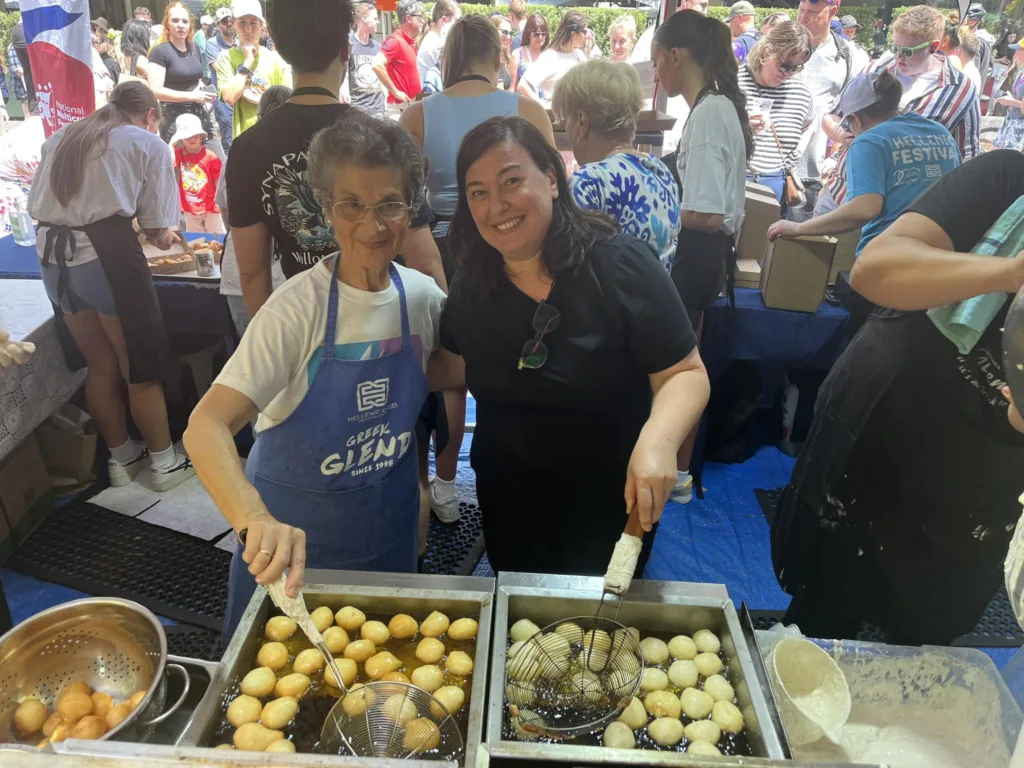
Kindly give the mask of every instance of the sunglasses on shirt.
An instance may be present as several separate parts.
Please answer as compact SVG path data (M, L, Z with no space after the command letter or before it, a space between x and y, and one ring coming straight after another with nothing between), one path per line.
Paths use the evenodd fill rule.
M912 47L900 46L892 43L889 48L892 53L906 58L910 58L916 53L935 44L934 40Z
M542 340L547 334L554 331L557 327L561 316L558 309L542 300L536 310L532 320L532 326L535 333L533 339L527 341L523 346L518 363L518 370L528 369L535 370L544 366L548 358L548 349Z

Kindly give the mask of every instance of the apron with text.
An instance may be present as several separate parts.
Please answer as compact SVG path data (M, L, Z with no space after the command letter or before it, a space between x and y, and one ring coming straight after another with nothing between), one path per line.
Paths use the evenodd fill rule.
M60 271L58 287L59 299L68 298L72 314L85 308L67 284L67 270L74 268L75 249L73 231L85 232L102 266L114 298L125 341L129 365L129 380L131 384L159 381L166 376L170 365L170 348L152 275L144 252L129 217L116 215L87 225L76 227L39 222L39 236L44 242L43 265L55 264ZM53 307L58 335L69 369L75 371L85 367L85 360L66 327L58 301Z
M320 364L303 400L286 420L259 433L246 465L246 473L274 519L306 531L307 568L393 572L415 572L417 564L419 489L415 430L417 418L427 394L426 378L412 343L404 286L394 265L389 271L400 298L402 350L373 359L352 361L335 357L338 298L336 259L330 287L328 317ZM225 636L232 634L255 591L255 582L237 547L231 566Z

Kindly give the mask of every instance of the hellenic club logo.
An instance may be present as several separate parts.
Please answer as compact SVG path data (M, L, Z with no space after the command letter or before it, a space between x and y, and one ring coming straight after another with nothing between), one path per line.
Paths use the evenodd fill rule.
M387 405L389 392L389 378L362 382L356 387L357 407L360 413Z

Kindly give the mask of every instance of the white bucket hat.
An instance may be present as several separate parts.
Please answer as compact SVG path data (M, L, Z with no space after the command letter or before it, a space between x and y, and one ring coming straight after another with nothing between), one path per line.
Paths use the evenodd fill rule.
M170 141L170 146L173 147L185 140L200 135L208 139L208 135L204 129L200 118L196 115L189 113L184 113L177 117L175 123L175 132Z

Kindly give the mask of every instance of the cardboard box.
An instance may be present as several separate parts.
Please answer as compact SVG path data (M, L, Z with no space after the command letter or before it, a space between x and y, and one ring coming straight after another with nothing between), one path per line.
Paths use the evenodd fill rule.
M55 486L76 485L95 479L94 467L97 442L97 435L91 421L79 432L70 432L59 428L49 421L38 427L35 434L46 468Z
M761 269L759 262L753 259L739 259L737 262L735 276L735 285L738 287L758 289L760 285Z
M745 188L747 192L753 192L762 196L774 198L776 193L768 186L759 184L755 182L745 182Z
M778 238L768 246L762 268L760 288L765 305L770 308L809 312L813 313L817 311L823 299L832 264L837 241L830 237L799 237L794 239Z
M770 226L781 218L781 208L773 194L763 195L756 191L746 191L745 214L737 243L737 259L750 259L760 262L764 255L767 244L767 231Z
M6 457L0 468L0 511L11 531L15 531L32 506L38 502L51 487L51 482L34 434L30 435L10 454Z
M829 287L835 285L838 273L852 269L856 256L856 250L861 238L861 230L856 230L838 236L836 249L828 282Z

